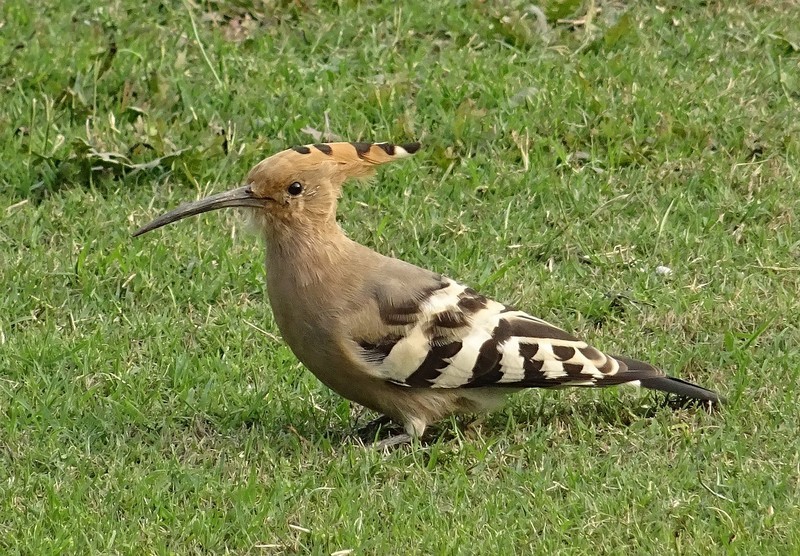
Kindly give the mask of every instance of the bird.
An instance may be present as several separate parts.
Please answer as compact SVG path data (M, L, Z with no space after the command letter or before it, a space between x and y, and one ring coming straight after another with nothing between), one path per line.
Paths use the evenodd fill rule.
M279 152L255 164L240 187L179 206L136 230L135 237L190 216L227 207L239 207L265 243L267 293L280 334L298 359L327 387L347 399L373 410L402 427L398 442L421 438L428 426L452 415L483 413L499 408L510 394L531 388L598 387L632 384L714 407L724 400L714 391L669 375L651 364L625 356L609 355L554 325L514 307L486 297L474 289L441 274L377 252L348 238L337 221L337 206L345 181L372 177L380 165L410 157L420 149L420 143L331 142L297 146Z

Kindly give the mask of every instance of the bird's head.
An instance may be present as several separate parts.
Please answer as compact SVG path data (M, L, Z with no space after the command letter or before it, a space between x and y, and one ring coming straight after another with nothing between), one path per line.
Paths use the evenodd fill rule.
M378 165L410 156L420 148L418 143L399 145L387 143L360 143L338 142L295 147L278 153L258 163L248 174L244 186L185 204L155 219L135 232L136 236L184 218L220 208L239 207L249 209L253 223L267 235L289 230L318 227L335 221L336 207L342 184L349 178L362 178L372 175Z

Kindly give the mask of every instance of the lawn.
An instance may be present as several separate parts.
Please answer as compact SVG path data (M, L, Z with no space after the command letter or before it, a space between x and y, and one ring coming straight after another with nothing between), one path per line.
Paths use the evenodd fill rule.
M800 305L800 12L793 1L554 2L440 2L210 1L113 2L8 0L0 5L0 396L0 554L648 554L786 554L800 552ZM284 147L334 138L423 143L416 157L383 168L375 181L347 186L338 215L349 236L379 251L431 268L584 336L599 347L647 360L726 395L730 402L718 412L663 407L661 396L631 389L534 391L518 394L506 408L466 429L456 420L441 423L431 441L385 452L360 446L353 433L375 415L348 404L320 384L282 343L266 299L262 247L232 211L203 215L133 240L130 232L178 203L238 185L251 165Z

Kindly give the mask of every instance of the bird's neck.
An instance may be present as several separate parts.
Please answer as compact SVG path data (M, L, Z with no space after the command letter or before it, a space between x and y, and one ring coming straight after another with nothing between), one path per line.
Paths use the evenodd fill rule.
M295 223L291 228L278 225L265 237L266 247L268 278L280 278L293 280L301 288L325 282L330 274L335 273L348 258L353 243L343 232L335 220L331 220L312 226L299 226Z

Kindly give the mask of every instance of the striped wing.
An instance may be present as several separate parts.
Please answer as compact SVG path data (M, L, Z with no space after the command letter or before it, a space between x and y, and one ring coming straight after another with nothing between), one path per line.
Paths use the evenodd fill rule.
M486 298L469 288L443 277L440 287L411 303L395 305L385 303L379 307L386 332L382 337L356 340L358 355L372 375L402 386L421 388L463 388L497 386L520 387L606 386L664 375L649 365L645 369L629 370L625 362L606 355L582 341L540 319Z

